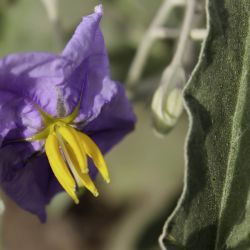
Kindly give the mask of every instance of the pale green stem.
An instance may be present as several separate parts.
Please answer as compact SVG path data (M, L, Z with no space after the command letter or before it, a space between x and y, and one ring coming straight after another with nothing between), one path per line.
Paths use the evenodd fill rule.
M176 51L173 59L172 60L171 65L181 65L182 63L183 56L186 48L186 44L188 40L191 29L192 21L194 15L195 7L196 0L186 0L186 5L185 14L182 27L181 29L180 36L178 42Z
M164 0L150 26L142 39L142 40L139 46L134 59L129 70L127 78L126 83L129 88L132 88L138 81L140 77L148 56L148 55L153 44L158 37L156 34L164 23L171 13L172 9L177 6L180 6L185 5L186 0ZM160 31L161 33L162 35L162 31ZM172 36L172 34L169 35ZM168 31L170 30L165 30Z
M182 27L180 33L180 37L179 37L177 46L176 51L172 60L168 67L167 66L162 75L162 78L160 82L160 86L162 86L162 90L166 95L167 89L170 83L166 80L173 78L168 76L177 72L178 72L178 68L182 68L182 64L183 58L191 29L192 25L193 15L194 17L195 6L196 0L186 0L186 5L185 14ZM178 87L184 87L182 86L175 86Z
M58 13L58 0L41 0L41 1L44 6L46 11L54 33L55 40L57 48L60 50L63 48L64 42L62 25L61 24Z

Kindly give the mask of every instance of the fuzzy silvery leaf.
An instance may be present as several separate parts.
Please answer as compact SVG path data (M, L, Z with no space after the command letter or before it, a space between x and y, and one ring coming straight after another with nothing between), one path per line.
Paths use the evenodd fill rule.
M180 200L175 210L167 222L160 240L162 249L168 249L237 250L250 249L250 78L249 74L250 64L250 0L232 0L208 0L208 19L209 33L202 50L199 62L184 92L185 102L190 115L191 123L186 151L187 161L184 191Z

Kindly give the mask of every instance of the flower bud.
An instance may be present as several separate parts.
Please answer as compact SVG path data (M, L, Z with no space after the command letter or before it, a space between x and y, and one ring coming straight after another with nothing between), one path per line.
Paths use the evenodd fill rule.
M153 116L153 123L155 131L160 135L164 135L168 133L176 124L183 111L182 92L182 88L185 82L185 74L183 68L179 68L173 72L173 68L169 67L163 76L162 82L156 91L153 97L152 106L151 105Z

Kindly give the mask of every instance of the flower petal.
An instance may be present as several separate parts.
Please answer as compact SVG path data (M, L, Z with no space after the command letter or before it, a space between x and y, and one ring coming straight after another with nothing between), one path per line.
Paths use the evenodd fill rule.
M98 116L103 105L111 100L116 91L116 84L110 80L109 63L106 50L103 36L100 30L99 25L102 15L101 6L97 6L94 13L84 18L77 28L73 36L62 53L62 56L73 63L64 66L65 79L65 83L62 87L62 91L65 102L67 113L70 114L76 106L80 98L81 92L82 94L80 112L78 116L78 121L86 120L90 121Z
M90 15L83 17L81 22L76 29L71 39L66 46L62 53L62 56L67 58L67 59L71 60L74 65L75 68L80 65L83 61L91 55L93 46L93 42L95 39L97 30L98 30L100 21L102 16L102 11L101 6L97 6L94 13Z
M23 129L23 136L27 137L35 133L41 126L42 121L38 111L34 107L33 102L37 103L42 109L55 116L57 109L57 100L58 92L57 85L63 81L63 77L62 64L65 64L65 60L55 55L46 53L24 53L22 54L15 54L7 56L0 61L0 137L4 138L8 134L10 130L17 129Z
M105 153L111 149L111 147L118 143L125 135L133 130L136 122L136 118L132 110L132 106L129 104L128 100L125 95L124 87L117 82L117 93L110 102L105 105L102 109L100 115L86 126L82 128L82 131L87 134L93 139L100 149L101 149L102 153Z
M30 145L27 143L22 143L18 144L14 144L6 146L0 149L0 184L5 193L10 197L22 208L39 216L41 221L45 221L46 217L45 207L48 203L54 194L62 190L62 189L51 170L47 158L44 154L35 157L29 158L31 154L32 149L26 145ZM22 160L25 158L30 160Z

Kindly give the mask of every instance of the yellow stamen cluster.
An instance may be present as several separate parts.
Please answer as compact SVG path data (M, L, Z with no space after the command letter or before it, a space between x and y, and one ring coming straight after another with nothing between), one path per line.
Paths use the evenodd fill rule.
M103 156L100 150L93 140L88 136L72 127L72 123L78 114L79 106L78 104L74 111L69 116L62 118L54 118L39 108L37 107L43 119L45 125L44 129L33 136L26 139L28 141L45 140L45 151L49 161L52 171L59 182L64 189L76 203L80 203L76 194L76 186L87 188L94 196L98 196L98 191L89 175L88 161L88 157L92 158L94 164L106 182L110 182L108 170Z

